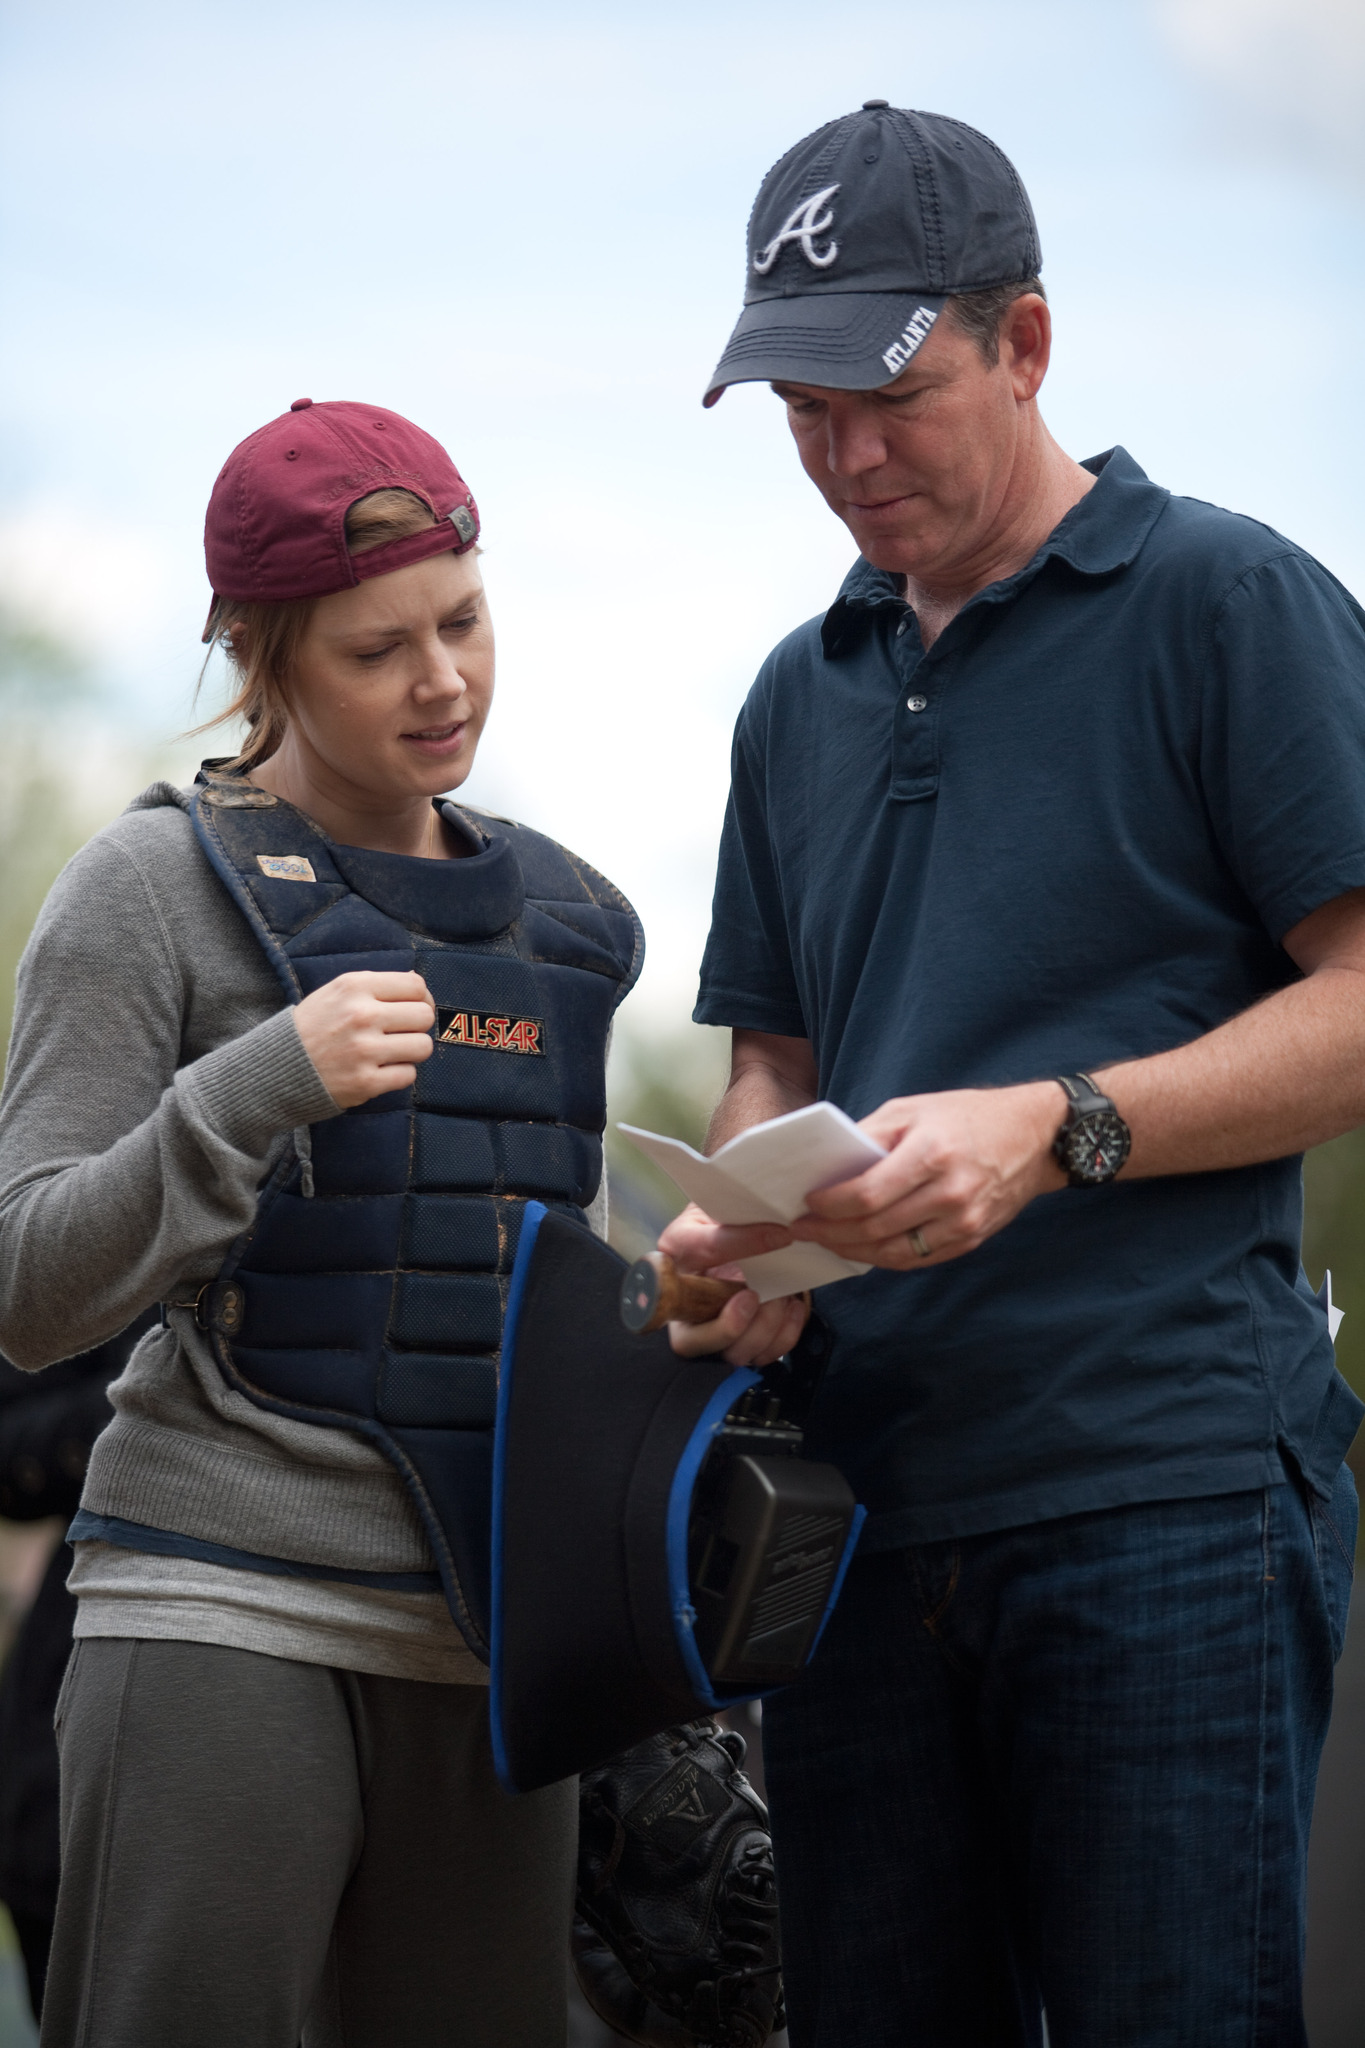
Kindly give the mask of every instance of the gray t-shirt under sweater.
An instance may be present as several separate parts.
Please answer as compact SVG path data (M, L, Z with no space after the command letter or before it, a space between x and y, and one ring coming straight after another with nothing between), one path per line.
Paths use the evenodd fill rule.
M188 793L157 783L73 859L52 889L20 965L14 1028L0 1115L0 1348L20 1367L34 1370L110 1338L153 1301L193 1299L254 1215L257 1189L294 1129L339 1113L304 1048L272 967L200 850L187 814ZM149 1331L110 1390L115 1416L94 1447L82 1503L88 1511L263 1555L366 1573L429 1573L435 1566L416 1508L386 1458L359 1436L271 1415L228 1386L189 1311L170 1310L170 1327ZM69 1584L80 1599L76 1635L182 1638L413 1680L482 1683L487 1672L465 1647L439 1593L393 1593L325 1579L290 1578L82 1541Z

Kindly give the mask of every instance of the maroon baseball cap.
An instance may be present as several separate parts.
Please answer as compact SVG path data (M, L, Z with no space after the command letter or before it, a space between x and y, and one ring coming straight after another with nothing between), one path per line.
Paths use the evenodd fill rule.
M316 403L305 397L236 446L216 480L205 520L206 569L216 597L279 602L329 594L447 551L464 552L477 542L481 526L474 498L441 444L409 421L384 408L343 401ZM352 505L375 491L406 489L429 506L437 525L353 556L346 545L345 520Z

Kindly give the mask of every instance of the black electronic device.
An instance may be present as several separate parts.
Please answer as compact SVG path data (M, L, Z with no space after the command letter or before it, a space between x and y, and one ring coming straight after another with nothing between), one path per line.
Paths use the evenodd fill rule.
M506 1790L524 1792L597 1767L651 1736L797 1677L834 1602L863 1518L839 1473L801 1458L804 1426L828 1352L828 1334L813 1317L793 1351L760 1374L716 1356L682 1357L661 1328L635 1335L622 1324L623 1260L576 1221L528 1201L512 1276L501 1360L491 1514L492 1606L490 1725L497 1773Z
M837 1468L802 1458L803 1432L783 1411L782 1396L762 1384L745 1392L717 1432L699 1474L689 1522L688 1567L698 1652L714 1685L761 1689L790 1683L803 1668L830 1603L856 1509L853 1493Z

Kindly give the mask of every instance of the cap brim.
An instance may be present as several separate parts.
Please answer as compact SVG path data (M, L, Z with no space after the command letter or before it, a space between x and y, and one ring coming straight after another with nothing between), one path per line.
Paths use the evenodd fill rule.
M801 295L760 300L745 307L707 387L702 404L713 405L727 385L742 381L789 381L841 389L877 389L896 379L916 354L946 303L947 294L813 292Z

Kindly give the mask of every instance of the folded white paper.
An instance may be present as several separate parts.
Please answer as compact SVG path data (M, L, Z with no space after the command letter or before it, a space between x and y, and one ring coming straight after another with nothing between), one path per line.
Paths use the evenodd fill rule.
M1340 1327L1344 1317L1344 1311L1337 1307L1332 1299L1331 1286L1331 1272L1327 1269L1321 1286L1317 1292L1326 1312L1330 1337L1334 1344Z
M822 1101L746 1129L708 1159L682 1142L621 1123L617 1128L662 1169L688 1197L717 1222L734 1225L762 1222L789 1222L804 1213L809 1193L857 1176L886 1154L836 1105ZM870 1268L814 1244L800 1243L740 1262L745 1279L763 1301L866 1273Z

